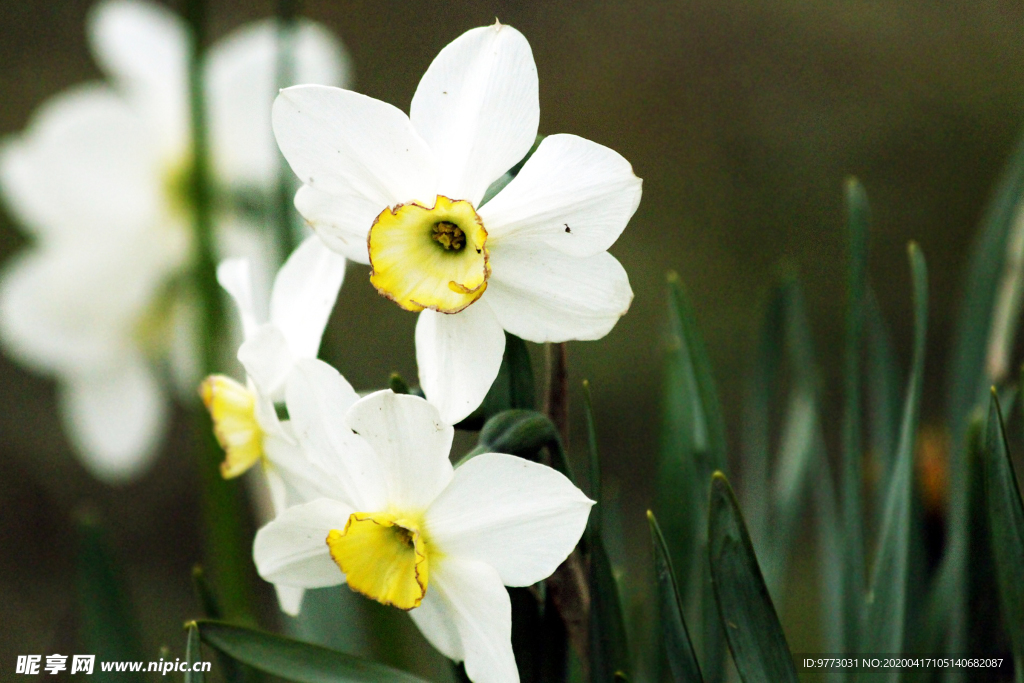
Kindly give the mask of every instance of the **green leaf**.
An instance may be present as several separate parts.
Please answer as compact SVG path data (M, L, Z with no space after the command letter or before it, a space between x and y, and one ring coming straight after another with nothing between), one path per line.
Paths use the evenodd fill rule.
M528 160L536 151L545 136L541 135L537 135L534 143L523 159L521 160L507 172L492 183L487 189L477 208L481 207L489 201L514 179Z
M913 460L918 427L923 376L928 309L927 272L923 255L917 245L912 243L908 249L912 273L914 301L914 342L912 368L907 384L899 443L887 494L878 547L872 572L866 612L863 651L877 653L904 653L911 537L913 521ZM891 670L883 674L885 680L899 680L899 670ZM884 680L873 673L871 680Z
M196 622L202 642L242 663L269 674L297 683L424 683L423 679L403 671L315 645L248 628L213 620L201 620Z
M649 523L654 551L655 570L658 584L658 595L660 622L670 669L675 683L702 683L703 679L697 658L690 639L683 612L683 607L665 541L653 512L648 511L647 515Z
M864 315L864 297L866 286L867 248L870 218L866 194L862 185L854 177L846 181L845 192L848 212L847 231L849 255L848 269L844 375L844 406L842 431L841 508L841 523L844 553L843 592L844 602L843 617L846 652L858 652L860 640L865 570L864 547L864 508L861 489L863 480L863 456L861 444L861 359Z
M1009 634L1019 674L1024 664L1024 583L1021 579L1021 572L1024 567L1024 509L1019 484L1007 446L1005 432L997 395L993 390L989 410L984 463L985 485L991 537L1003 622Z
M782 629L757 562L754 550L735 497L725 475L718 471L712 476L709 509L710 564L715 595L728 643L738 672L744 683L765 682L777 683L798 682L796 670Z
M531 358L526 344L521 338L506 332L506 343L504 359L508 372L509 392L509 404L511 409L535 409L535 386Z
M713 471L725 468L725 432L710 362L696 324L694 313L677 275L670 273L668 277L669 310L662 434L655 509L662 525L680 586L685 587L683 593L692 597L686 607L701 625L699 642L704 674L709 681L721 681L725 660L725 641L715 609L707 561L707 510L702 482L708 481Z
M964 575L969 561L968 475L966 451L968 427L974 410L979 409L984 413L991 381L986 369L986 361L1001 279L1004 272L1008 239L1013 227L1024 191L1024 134L1022 134L989 201L973 246L954 331L948 376L947 422L950 426L952 450L950 458L949 547L942 569L950 576L946 586L948 594L941 597L942 603L949 606L951 631L949 653L967 652L967 628L972 608L963 588L969 583ZM965 674L959 669L949 678L953 680L966 680Z
M865 310L865 357L866 397L865 402L869 439L869 450L875 454L881 468L880 481L887 483L897 449L901 407L901 387L903 383L892 346L892 342L875 293L869 287ZM880 496L877 504L879 518L884 508L884 496ZM884 483L879 489L886 490Z
M954 336L949 388L948 414L955 446L960 447L963 443L971 412L977 406L983 406L991 382L985 370L986 359L994 310L1006 255L1007 239L1012 229L1024 191L1024 134L1022 134L1005 168L982 219L979 232L973 247Z
M202 661L200 641L198 628L195 622L191 622L187 626L186 658L189 668L184 677L184 683L204 683L205 679L204 673L200 671L196 671L196 664Z
M83 651L95 655L99 661L139 661L143 659L137 622L129 604L127 591L119 567L113 557L104 532L92 514L82 512L77 519L77 591L79 615L79 640ZM109 681L120 683L145 680L138 674L101 672L98 668L94 674L97 683Z
M396 394L410 394L410 386L398 372L392 372L389 378L388 387Z
M590 559L590 652L592 679L598 681L610 681L618 675L631 670L627 635L618 584L615 578L603 539L601 519L602 514L600 461L597 444L596 427L593 415L589 384L584 382L584 408L588 437L590 494L597 503L589 516L586 534L586 544Z

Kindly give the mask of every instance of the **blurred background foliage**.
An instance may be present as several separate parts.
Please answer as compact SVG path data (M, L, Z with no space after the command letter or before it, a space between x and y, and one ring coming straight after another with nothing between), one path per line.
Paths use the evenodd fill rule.
M626 579L626 616L635 617L637 587L654 583L645 510L653 501L666 322L665 272L674 269L685 284L710 355L724 409L733 476L742 484L744 467L735 461L743 401L770 287L782 268L799 273L822 377L825 439L833 456L840 451L844 290L843 177L858 175L871 198L873 222L869 271L901 368L908 368L913 329L905 243L914 238L928 258L931 305L921 424L940 425L952 332L970 245L987 200L1024 120L1024 5L1004 1L747 0L516 2L387 2L307 0L303 13L326 24L345 42L353 58L356 90L406 109L420 76L438 50L467 29L499 19L522 30L532 45L540 75L541 133L571 132L612 147L625 156L645 183L642 205L612 252L625 265L636 294L630 313L602 342L569 344L571 387L589 378L603 462L605 503L621 516L604 517L612 559ZM189 572L201 551L195 477L183 415L152 472L137 483L112 490L90 479L71 454L54 409L53 385L0 358L0 661L7 665L18 654L56 652L62 623L74 604L74 513L86 500L110 528L110 539L131 585L131 601L143 624L142 650L154 660L161 644L181 648L180 624L197 613ZM99 74L85 43L86 0L20 2L0 1L0 135L20 131L45 98ZM414 379L414 318L376 295L362 266L351 266L321 353L359 389L384 387L392 370ZM793 652L811 649L818 625L809 564L795 559L784 582L796 589L780 612ZM212 40L250 19L272 15L275 2L209 2ZM570 451L579 462L587 456L581 394L574 390ZM5 259L24 242L8 214L0 215L0 259ZM264 626L278 619L267 585L261 585ZM535 368L543 368L540 348L534 348Z

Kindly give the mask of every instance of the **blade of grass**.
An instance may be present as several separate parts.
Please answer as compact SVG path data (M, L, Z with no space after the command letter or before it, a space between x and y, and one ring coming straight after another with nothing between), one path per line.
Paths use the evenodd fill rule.
M1024 666L1024 584L1021 580L1021 570L1024 565L1024 506L1018 481L1009 452L997 394L994 390L991 396L985 442L984 473L990 532L1003 622L1009 634L1019 679Z
M77 592L79 627L79 644L84 652L95 654L99 661L122 661L141 660L140 629L129 603L127 591L120 569L113 556L104 531L91 513L81 512L77 520ZM130 683L141 683L142 677L137 673L113 674L96 670L96 681L126 681Z
M201 648L198 628L195 622L191 622L187 626L186 657L189 669L185 674L184 679L184 683L205 683L205 674L195 665L202 662L201 655Z
M698 329L693 311L678 276L671 272L668 277L669 319L663 427L656 510L662 522L680 586L695 587L685 592L693 597L687 609L701 625L699 642L705 679L715 682L722 680L724 674L725 648L724 636L716 612L707 561L707 512L703 488L713 472L725 468L725 432L710 362Z
M844 407L842 429L841 510L844 556L843 591L844 605L842 615L846 641L844 651L849 653L858 652L861 640L865 570L862 487L863 483L863 457L861 441L861 373L860 356L862 347L868 235L870 219L866 193L857 179L849 178L845 190L848 214L847 235L849 246L844 374Z
M865 619L864 648L866 652L898 654L904 652L912 519L914 450L918 428L923 377L928 308L927 271L923 255L917 245L912 243L908 249L912 273L914 306L914 342L912 368L907 385L899 444L887 494L878 547L872 572ZM900 670L890 670L883 674L885 680L898 681ZM882 680L876 672L871 672L871 681Z
M583 387L585 415L588 439L590 494L597 503L591 513L585 534L589 557L590 616L589 631L591 670L592 681L610 681L619 673L628 674L631 670L628 641L618 583L615 579L602 534L601 474L595 421L594 421L589 383L584 382Z
M698 661L690 639L683 612L683 607L671 562L665 541L653 512L648 511L647 515L651 533L658 588L659 613L670 670L676 683L703 683L703 679Z
M798 679L790 650L759 568L753 548L737 502L726 478L721 472L715 472L711 484L709 510L710 565L717 605L736 668L743 682L797 683Z

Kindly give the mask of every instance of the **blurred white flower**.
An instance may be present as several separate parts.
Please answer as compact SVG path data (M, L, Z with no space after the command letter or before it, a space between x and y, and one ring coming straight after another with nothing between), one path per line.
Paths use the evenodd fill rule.
M7 140L0 151L0 188L9 207L30 234L31 246L6 265L0 285L0 337L11 354L37 371L57 377L60 408L70 438L90 472L105 481L123 481L141 473L151 460L165 423L168 402L158 366L167 364L183 383L196 381L191 296L185 278L191 255L189 180L190 156L187 74L188 32L182 21L161 6L133 0L108 0L94 8L87 28L92 51L112 83L85 83L44 103L24 133ZM213 46L208 55L206 78L211 163L217 184L234 195L270 190L277 177L277 158L270 128L270 104L276 91L277 26L270 20L243 27ZM298 28L294 58L297 81L344 84L348 62L338 41L321 27L304 21ZM260 253L260 241L243 215L217 207L218 246L223 253Z
M606 250L615 242L639 204L642 184L624 158L608 148L573 135L546 137L516 177L491 200L481 205L488 187L524 158L535 141L539 122L538 79L530 46L518 30L499 24L467 31L439 53L418 85L409 115L386 103L336 88L307 85L284 89L273 105L273 127L280 149L304 185L295 197L296 207L328 245L354 260L371 265L371 281L380 293L410 311L421 311L415 334L421 387L447 423L455 424L480 404L498 372L504 349L503 329L533 342L599 339L607 334L628 308L633 295L624 269Z
M248 259L225 260L218 269L218 279L237 303L245 337L237 356L248 374L245 385L223 375L210 376L201 385L200 393L213 421L215 434L226 455L220 471L225 478L236 478L260 462L270 495L270 511L260 511L265 520L272 519L289 506L322 496L325 475L303 452L288 422L278 419L274 402L283 399L285 384L296 360L316 358L322 336L344 276L345 258L327 249L317 237L311 235L296 249L276 275L266 313L257 309L257 298L254 294ZM300 608L304 589L281 585L277 590L282 610L296 616ZM350 386L343 411L356 402L357 396Z
M257 533L253 555L260 575L276 584L312 588L348 583L351 588L375 600L407 610L430 643L450 659L464 661L468 675L474 682L519 680L511 645L511 605L505 586L529 586L549 576L571 552L583 533L593 502L556 470L514 456L494 453L478 455L454 470L448 458L454 429L441 421L436 407L418 397L381 390L356 402L341 421L339 409L351 398L351 389L330 366L318 361L298 361L287 385L287 404L294 429L307 454L330 475L323 487L327 496L289 508Z

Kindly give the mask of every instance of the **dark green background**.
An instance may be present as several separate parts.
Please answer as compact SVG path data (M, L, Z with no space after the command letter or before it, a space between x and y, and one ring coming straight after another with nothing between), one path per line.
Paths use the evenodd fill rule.
M644 180L644 198L636 215L612 251L624 264L636 295L631 311L604 341L569 344L573 386L588 377L593 387L609 497L626 515L621 525L635 553L625 565L634 571L646 562L646 519L657 436L665 272L675 268L690 289L717 373L734 446L764 292L783 261L794 265L802 275L831 407L836 404L843 300L842 181L850 173L863 179L876 215L870 271L903 363L909 357L910 307L904 244L911 238L921 242L933 284L924 409L926 423L941 411L945 363L966 255L985 201L1024 118L1024 5L1003 0L933 2L921 0L694 0L687 2L304 2L306 14L327 24L344 40L353 58L357 90L406 109L420 76L439 49L467 29L500 20L521 30L531 42L540 75L541 134L571 131L623 153ZM52 653L59 623L71 605L72 510L89 500L109 522L146 626L145 645L151 653L163 642L181 648L180 623L194 613L188 575L200 552L196 487L181 415L158 465L139 483L113 490L90 480L69 451L54 410L53 385L0 357L0 671L10 670L16 654ZM83 22L90 2L6 2L0 4L0 134L18 132L41 102L73 84L100 76L87 51ZM375 295L364 267L352 266L342 291L322 354L361 390L381 386L392 369L413 378L413 316ZM273 2L212 2L213 36L273 11ZM5 258L24 244L9 216L0 217L0 257ZM805 651L799 626L789 634L794 651ZM573 451L583 445L581 420L575 419ZM811 618L801 612L786 617L788 628Z

